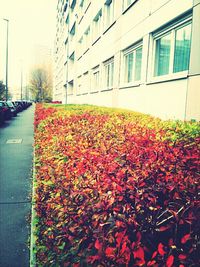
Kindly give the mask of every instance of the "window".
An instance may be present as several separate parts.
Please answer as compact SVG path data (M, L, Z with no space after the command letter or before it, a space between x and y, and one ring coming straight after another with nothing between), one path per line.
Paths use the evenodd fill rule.
M83 38L82 36L78 42L78 57L79 59L82 55L83 49Z
M84 51L85 51L89 48L90 44L90 27L88 27L84 34L85 39L84 44Z
M69 92L66 94L70 95L73 95L74 83L74 82L72 79L68 84L68 88L67 92Z
M99 66L96 67L92 69L92 81L91 92L97 92L99 91L100 79L100 73Z
M190 49L191 43L191 24L189 24L175 31L175 48L174 57L173 72L178 72L186 70L188 70L189 66Z
M75 31L76 27L75 23L74 23L70 31L71 36L72 35L75 35Z
M85 10L88 6L90 2L88 1L90 0L80 0L80 6L84 12Z
M69 67L68 65L69 69L68 69L71 73L74 69L74 61L75 53L73 52L69 57Z
M74 8L76 4L76 0L72 0L71 3L70 7L72 8L70 9L74 9Z
M75 34L76 28L76 24L74 23L70 31L70 41L72 41Z
M84 4L84 0L80 0L80 5L82 8Z
M110 26L113 23L114 19L114 0L107 0L105 3L105 26L106 28Z
M131 47L131 48L125 50L123 56L124 54L124 79L124 83L131 83L137 81L139 81L141 78L141 73L142 55L142 48L141 43L140 45Z
M88 93L90 90L89 86L90 88L90 77L88 76L90 76L88 71L84 73L83 77L84 79L83 84L84 90L83 91L84 93Z
M171 38L170 34L168 34L156 40L156 44L155 63L155 76L157 76L164 75L169 73L169 68L170 52L170 48Z
M97 14L93 20L93 41L94 41L100 36L101 32L101 28L102 14L102 10L100 10Z
M114 58L111 58L111 59L105 62L104 63L104 87L107 89L111 89L113 87L113 83L114 67Z
M136 0L124 0L123 3L123 10L126 10L132 3L136 2Z
M190 52L191 40L191 21L188 22L168 30L166 33L162 33L157 37L154 38L155 55L154 58L154 76L158 76L167 75L184 71L187 71L189 67Z
M69 57L69 58L74 64L74 59L75 53L73 52Z
M68 14L65 21L66 24L69 24L69 14Z
M77 79L77 95L80 95L82 90L82 80L81 82L82 78L80 75Z

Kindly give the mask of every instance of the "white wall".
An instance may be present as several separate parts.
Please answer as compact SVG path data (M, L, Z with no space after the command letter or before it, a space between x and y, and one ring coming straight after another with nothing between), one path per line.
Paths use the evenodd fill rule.
M76 96L76 87L73 96L68 96L68 103L86 104L85 103L97 105L121 107L149 114L165 119L185 119L187 87L188 85L187 73L183 76L172 77L172 80L164 80L161 82L157 80L153 82L151 75L152 61L152 46L151 33L167 23L173 20L179 16L192 9L193 5L193 0L182 1L178 0L139 0L129 9L123 15L122 8L122 0L115 0L116 4L116 20L112 27L105 32L103 27L100 38L95 44L91 44L88 51L78 60L74 60L76 65L74 76L74 84L77 85L77 77L87 71L91 71L92 68L98 65L102 66L103 61L113 56L115 64L114 75L114 88L110 91L103 91L93 94L90 93L82 95ZM124 88L120 81L121 67L120 63L121 59L122 50L141 40L143 41L142 76L140 83L136 87ZM76 40L78 40L90 24L90 27L94 16L101 6L103 7L104 1L91 1L91 5L78 26L77 36ZM75 53L78 46L74 44Z

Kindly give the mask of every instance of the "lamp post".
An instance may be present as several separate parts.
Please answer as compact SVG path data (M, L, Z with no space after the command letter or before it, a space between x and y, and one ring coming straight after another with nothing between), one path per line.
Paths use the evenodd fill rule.
M3 20L5 20L7 24L7 32L6 47L6 102L8 99L8 32L9 20L4 18Z
M21 65L21 100L23 100L23 70Z

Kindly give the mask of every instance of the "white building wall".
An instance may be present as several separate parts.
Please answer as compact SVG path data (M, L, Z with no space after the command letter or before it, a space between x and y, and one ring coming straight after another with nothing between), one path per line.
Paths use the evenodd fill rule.
M190 11L192 15L193 0L182 1L178 0L143 0L133 1L133 3L127 10L123 11L123 0L115 0L115 19L112 25L108 28L105 27L105 19L101 26L101 32L97 40L93 40L93 21L99 10L102 9L102 19L104 16L106 7L105 0L95 0L91 1L87 0L82 9L78 0L73 11L69 9L69 30L76 22L76 32L73 37L73 41L69 43L68 57L74 52L75 56L73 66L68 65L68 82L73 81L73 89L70 89L67 99L67 103L88 104L126 108L160 117L164 119L186 119L186 103L188 83L188 71L166 76L153 77L153 40L152 33ZM138 43L140 41L142 45L142 60L141 81L127 86L122 82L123 72L123 51L130 46ZM104 62L114 56L114 67L113 86L111 90L105 90L104 72ZM99 65L100 75L100 83L98 92L92 92L92 70ZM87 50L83 49L79 43L88 27L90 27L90 42ZM84 87L84 75L88 71L89 86L87 82L88 89ZM83 89L82 93L78 92L78 88ZM82 81L80 88L80 81Z

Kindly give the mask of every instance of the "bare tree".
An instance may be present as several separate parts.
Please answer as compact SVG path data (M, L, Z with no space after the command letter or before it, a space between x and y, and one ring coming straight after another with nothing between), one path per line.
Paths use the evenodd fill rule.
M51 76L47 71L46 69L38 67L38 68L33 69L30 76L30 88L32 95L33 99L38 102L48 102L52 100L52 81Z

